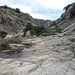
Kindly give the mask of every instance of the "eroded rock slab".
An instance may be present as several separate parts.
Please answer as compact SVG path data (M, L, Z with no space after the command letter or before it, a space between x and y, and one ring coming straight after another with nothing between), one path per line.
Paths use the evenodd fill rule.
M69 45L70 47L71 43L69 40L66 40L69 38L65 37L61 36L63 37L54 36L56 37L50 36L49 37L45 37L29 39L28 41L26 39L26 42L29 42L27 41L32 42L33 44L33 46L31 47L26 49L25 47L23 51L30 51L33 53L31 54L23 57L23 56L19 58L0 58L0 75L75 75L75 62L74 53L71 51ZM36 50L34 53L33 50ZM17 55L16 53L15 55ZM25 41L24 42L25 44Z

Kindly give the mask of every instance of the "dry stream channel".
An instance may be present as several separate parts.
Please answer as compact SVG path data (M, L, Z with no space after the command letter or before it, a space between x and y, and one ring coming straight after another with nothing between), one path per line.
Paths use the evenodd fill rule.
M75 59L74 55L75 55L73 51L71 51L71 47L75 42L69 40L69 38L73 38L70 36L62 36L54 35L52 36L38 37L29 39L25 39L25 37L21 42L21 43L14 44L14 43L8 45L4 45L4 43L1 47L0 45L1 50L0 51L0 75L75 75Z

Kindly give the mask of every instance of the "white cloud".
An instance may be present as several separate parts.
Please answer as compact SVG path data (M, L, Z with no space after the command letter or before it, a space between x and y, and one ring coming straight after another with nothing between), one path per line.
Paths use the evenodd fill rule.
M58 16L59 18L59 16L62 12L63 8L67 5L75 1L73 0L0 0L0 4L3 4L1 5L6 4L9 6L13 8L18 8L22 11L26 13L28 13L34 17L35 18L39 18L42 19L40 18L47 19L56 19ZM56 13L55 11L56 9ZM51 12L51 10L52 10L52 11ZM58 12L57 13L57 11L58 11Z
M35 18L42 19L46 19L44 20L49 19L51 18L47 15L40 14L34 13L30 13L30 15L31 15Z
M31 8L29 6L25 6L21 4L11 5L10 4L7 6L14 8L19 8L22 12L29 13L31 12Z
M10 0L0 0L0 3L8 2Z
M43 7L54 9L59 9L63 7L66 3L66 0L55 0L57 1L53 0L36 0L40 2L39 3L43 5Z
M10 0L0 0L0 4L4 5L8 3L9 3Z
M30 5L37 7L42 6L40 7L47 8L56 9L60 9L64 7L69 1L70 0L55 0L57 1L53 0L26 0L28 1L24 0L23 1L21 0L18 0L23 2L26 3L26 2Z

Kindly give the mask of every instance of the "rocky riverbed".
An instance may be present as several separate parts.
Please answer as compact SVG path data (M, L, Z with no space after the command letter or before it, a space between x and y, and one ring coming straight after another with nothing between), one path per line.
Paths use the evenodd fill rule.
M0 75L75 75L75 65L74 48L71 47L74 45L74 42L69 39L75 36L70 37L72 36L62 36L54 35L52 36L40 37L25 39L27 38L23 38L22 42L19 44L10 44L9 46L13 48L12 50L5 50L2 52L0 52Z

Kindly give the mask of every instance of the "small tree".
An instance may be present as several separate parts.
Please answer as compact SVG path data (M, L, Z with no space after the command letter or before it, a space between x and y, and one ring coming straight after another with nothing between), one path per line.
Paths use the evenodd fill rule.
M33 27L31 23L28 23L26 26L26 31L31 30L32 30Z
M23 30L24 34L22 35L25 36L25 35L28 30L31 31L33 28L32 24L30 23L29 22Z
M20 9L18 8L17 8L14 10L18 13L20 13Z
M8 8L8 6L6 5L2 6L5 8Z
M32 30L31 31L32 35L37 35L38 36L45 32L45 27L43 26L34 26Z
M6 5L2 6L0 6L0 8L5 8L5 9L9 7Z

